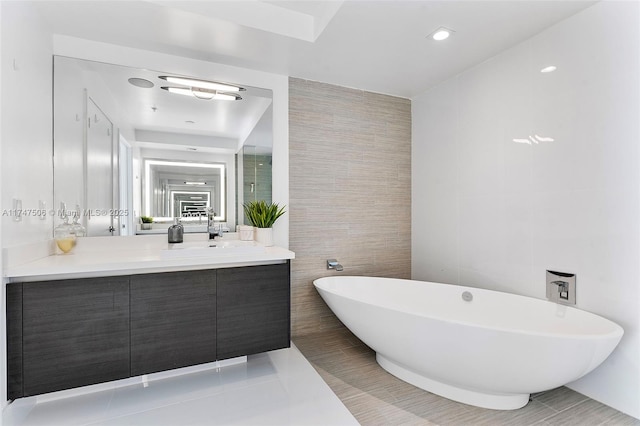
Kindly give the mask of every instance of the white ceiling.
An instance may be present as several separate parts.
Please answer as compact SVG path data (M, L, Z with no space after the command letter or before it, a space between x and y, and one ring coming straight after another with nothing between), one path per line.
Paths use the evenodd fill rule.
M485 1L481 0L417 1L246 1L42 1L37 3L56 33L216 62L410 98L443 80L483 61L591 5L595 1ZM425 37L441 25L457 31L448 41L437 43Z

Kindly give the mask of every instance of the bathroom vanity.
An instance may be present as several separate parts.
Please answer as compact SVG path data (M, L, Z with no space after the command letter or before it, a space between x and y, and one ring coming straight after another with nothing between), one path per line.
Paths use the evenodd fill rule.
M88 243L84 251L68 256L51 256L9 271L11 282L7 284L8 392L11 399L61 390L289 347L290 343L290 262L294 255L289 250L268 246L263 252L219 254L194 258L164 258L151 247L103 255L100 263ZM129 258L116 263L112 256Z

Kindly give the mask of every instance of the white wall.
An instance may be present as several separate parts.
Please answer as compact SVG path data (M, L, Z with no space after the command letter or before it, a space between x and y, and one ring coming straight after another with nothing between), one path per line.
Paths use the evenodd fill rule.
M18 2L2 2L2 92L1 97L3 116L1 135L3 153L2 164L2 181L12 183L2 187L2 209L11 209L13 198L21 199L23 209L39 209L38 200L46 201L47 207L52 208L53 183L52 178L52 83L51 67L52 43L51 34L45 22L31 4ZM21 222L14 222L11 217L2 215L3 248L49 239L52 235L52 222L49 216L45 221L33 216L24 217Z
M11 210L13 198L20 198L24 209L38 209L40 199L51 208L53 199L52 164L51 94L52 90L51 68L52 38L46 24L30 4L0 2L0 98L0 108L2 120L0 128L0 161L2 172L0 173L2 210ZM20 222L14 222L10 216L3 215L0 233L0 247L9 247L47 240L52 237L52 219L41 220L32 216L26 217ZM0 301L0 384L0 406L6 405L6 375L5 294L4 287L7 282L3 279ZM0 260L0 269L4 261ZM25 22L33 23L27 26Z
M412 209L412 278L468 285L545 298L545 269L577 273L577 306L616 321L626 330L619 347L601 367L569 387L640 419L640 118L640 4L636 2L601 2L482 64L443 83L413 100ZM516 143L512 139L527 139L536 135L556 139L552 142ZM539 71L548 64L558 66L555 72L544 74Z
M7 361L6 336L6 332L0 332L0 379L2 383L6 383L7 373ZM6 283L3 277L2 282L0 296L0 330L6 330L6 316L5 287ZM2 386L0 390L0 412L7 403L7 391L6 386ZM2 8L0 4L0 59L2 56L3 33L2 12ZM0 97L1 97L3 85L2 81L3 67L0 65ZM0 133L0 164L2 164L2 137ZM2 102L0 102L0 130L2 127ZM3 256L0 256L0 271L4 271L3 260ZM0 226L0 249L2 246L2 226ZM2 177L0 172L0 188L2 188Z

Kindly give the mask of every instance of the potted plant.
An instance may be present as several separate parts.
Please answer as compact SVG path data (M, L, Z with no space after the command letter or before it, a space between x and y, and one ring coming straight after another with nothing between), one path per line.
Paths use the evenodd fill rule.
M141 224L141 229L144 230L148 230L152 229L153 218L148 216L141 216L140 219L142 223Z
M285 206L281 207L276 203L268 203L263 200L247 202L243 205L246 218L252 225L256 227L256 241L263 243L266 246L273 246L273 232L272 227L276 220L286 212Z

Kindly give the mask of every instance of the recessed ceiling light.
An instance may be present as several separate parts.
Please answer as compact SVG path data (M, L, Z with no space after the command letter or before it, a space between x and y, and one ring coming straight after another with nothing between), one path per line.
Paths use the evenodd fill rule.
M131 84L137 87L144 88L150 88L154 87L154 84L150 81L145 79L139 78L129 78L128 81Z
M542 71L539 72L544 73L549 73L554 71L558 68L556 66L550 65L552 66L548 66L540 70Z
M440 27L437 29L428 36L437 41L441 41L447 39L454 31L450 29L444 27Z
M199 88L217 91L231 92L244 91L245 89L241 87L229 84L203 80L189 78L170 76L159 76L159 78L164 80L170 83L182 85L187 86L194 88Z

